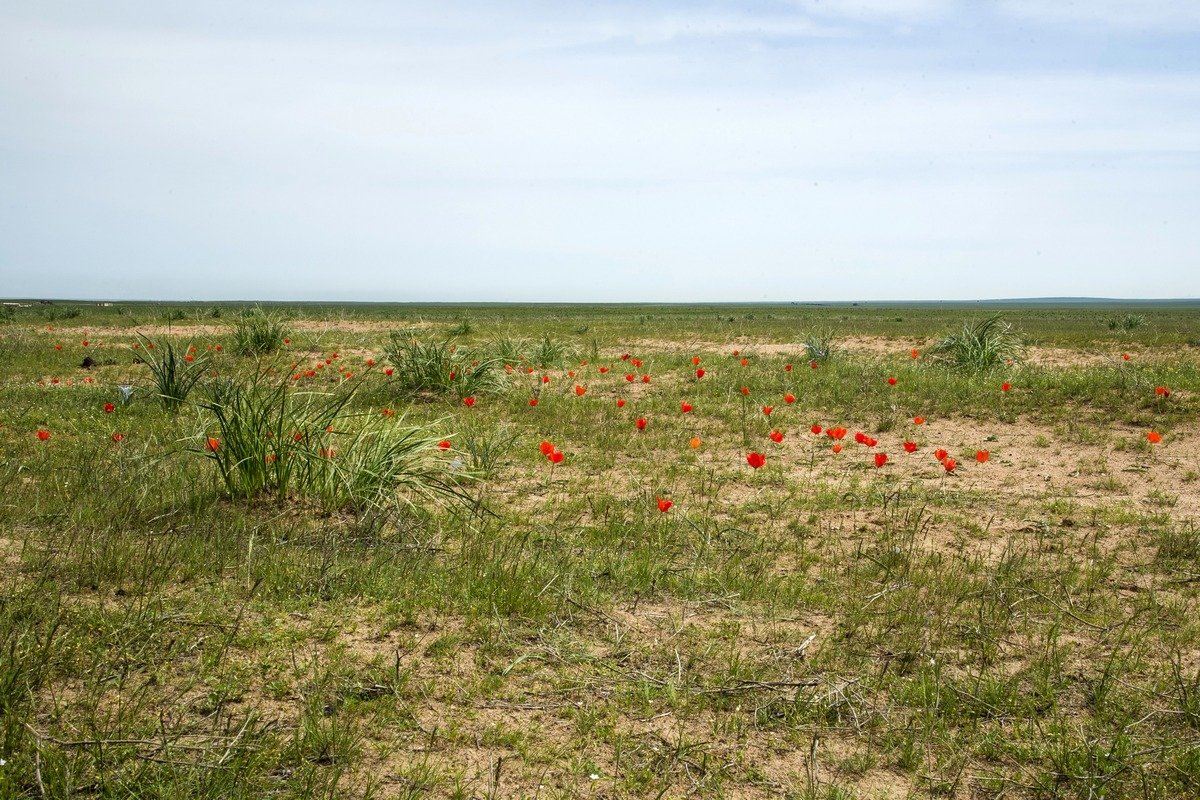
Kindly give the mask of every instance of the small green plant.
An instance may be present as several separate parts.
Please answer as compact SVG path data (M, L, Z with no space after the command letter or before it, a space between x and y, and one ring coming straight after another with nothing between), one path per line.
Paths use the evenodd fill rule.
M570 350L564 343L552 339L547 335L543 335L542 339L534 348L529 357L533 365L544 369L561 367L570 355Z
M836 338L831 330L810 332L806 337L804 343L806 358L810 361L815 361L819 363L824 363L830 360L834 355Z
M496 392L502 388L501 370L502 360L493 356L478 356L461 348L451 340L437 341L423 341L411 336L393 334L389 342L384 348L385 359L394 367L393 385L402 392L410 395L429 394L450 394L463 397Z
M448 335L452 337L469 335L474 329L472 324L468 318L463 318L454 326L448 331Z
M1129 313L1121 317L1110 317L1107 321L1107 325L1110 330L1132 331L1144 327L1149 323L1145 315Z
M178 351L170 340L163 340L160 345L139 334L140 346L138 357L150 368L157 390L157 395L166 410L173 412L186 402L191 392L207 372L209 361L207 353L191 353L191 347ZM131 389L127 392L122 388L123 404L127 404Z
M281 314L266 311L258 306L239 314L233 324L233 348L238 354L248 356L259 356L271 354L281 346L288 333L285 318Z
M1011 325L1003 320L1001 314L995 314L981 321L965 323L959 332L947 335L928 351L932 361L956 368L967 370L981 370L1004 364L1011 359L1015 361L1020 357L1023 347L1020 337L1014 332Z

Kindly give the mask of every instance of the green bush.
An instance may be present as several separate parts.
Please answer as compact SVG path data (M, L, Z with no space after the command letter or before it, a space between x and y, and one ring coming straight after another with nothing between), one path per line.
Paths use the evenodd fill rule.
M394 333L384 349L384 357L394 368L393 385L400 391L411 395L424 394L470 396L497 392L503 389L502 362L499 358L472 353L459 347L450 339L442 341L423 341L411 336Z
M281 347L288 334L285 318L280 314L266 311L257 307L241 312L233 324L233 348L238 354L248 356L260 356L272 353Z
M1018 360L1023 349L1020 337L1014 332L1011 325L1003 320L999 313L981 321L964 323L961 331L947 335L936 344L928 353L931 361L952 367L969 370L981 370L1004 364L1009 360Z
M192 354L189 347L181 351L176 350L171 340L164 340L160 345L139 334L141 346L138 356L149 368L156 384L157 394L165 409L173 412L186 402L192 390L206 373L210 362L207 353Z

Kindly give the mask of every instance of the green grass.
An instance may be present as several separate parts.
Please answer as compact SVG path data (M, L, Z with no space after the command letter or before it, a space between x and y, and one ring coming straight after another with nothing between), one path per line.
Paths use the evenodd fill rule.
M924 356L934 338L977 312L955 307L286 307L293 344L272 359L238 355L230 332L211 332L212 305L75 305L78 315L46 320L46 308L17 309L1 327L0 438L0 686L0 797L536 797L661 796L1176 798L1200 791L1200 574L1195 495L1199 360L1182 342L1200 334L1195 308L1150 307L1104 311L1041 307L1005 311L1031 343L1024 361L977 371L945 369ZM151 402L118 403L117 386L155 383L132 326L156 324L181 309L153 353L204 354L206 377L172 414ZM411 332L433 366L413 379L389 358L392 328ZM839 455L811 424L868 432L891 458L882 470L849 434ZM812 370L802 332L819 329L847 345ZM461 392L448 373L488 363L488 380ZM1145 314L1148 325L1114 332L1104 322L1119 313ZM945 446L962 464L949 476L929 454ZM537 448L545 438L566 454L555 466ZM761 471L745 465L750 447L768 455ZM856 351L854 340L871 335L883 345Z

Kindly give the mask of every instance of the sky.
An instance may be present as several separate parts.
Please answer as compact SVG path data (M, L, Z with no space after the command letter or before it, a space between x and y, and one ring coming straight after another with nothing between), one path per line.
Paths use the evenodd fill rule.
M792 0L788 2L365 2L16 2L0 0L0 296L88 299L631 302L945 300L1059 296L1200 298L1200 0Z

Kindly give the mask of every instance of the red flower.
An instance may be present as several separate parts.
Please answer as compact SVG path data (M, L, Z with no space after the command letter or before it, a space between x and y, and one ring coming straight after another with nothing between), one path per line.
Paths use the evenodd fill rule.
M923 425L926 421L923 416L915 416L913 419L913 423L917 425Z
M857 443L864 444L866 440L866 435L860 431L855 433L854 439Z
M616 404L618 408L622 408L626 405L626 401L622 398L619 398L616 400Z
M575 370L569 370L568 373L568 377L570 378L574 378L576 374Z
M543 440L539 446L540 452L544 455L548 455L555 450L554 446L551 442L547 440Z
M62 344L56 344L55 346L55 350L60 351L62 350Z
M903 445L904 449L907 453L913 453L918 449L918 445L914 442L910 441L905 441Z
M38 429L36 433L38 440L42 441L46 441L51 438L51 434L48 430L44 429Z
M332 459L335 455L335 451L331 448L321 448L319 452L320 457Z
M644 384L648 384L651 383L651 374L644 374L641 379Z
M740 361L740 365L744 367L749 365L749 360L746 358L742 358Z
M919 353L918 349L914 348L910 351L911 358L915 360L919 357Z
M842 440L848 431L846 428L839 426L827 429L826 434L827 436L836 440Z
M953 473L957 465L955 460L951 458L946 458L942 463L944 468L947 473Z
M469 408L474 407L476 403L476 398L473 396L464 397L462 401L465 406Z
M816 370L818 367L818 363L816 360L812 360L809 365L811 369Z
M118 432L114 432L110 437L113 442L118 443L124 440L125 437L123 433Z
M770 416L774 410L774 406L763 406L761 410L765 416Z
M550 376L546 375L543 375L540 381L544 384L548 384L551 380Z
M528 402L531 407L535 407L537 406L539 401L537 397L531 397Z
M115 407L113 403L106 403L103 408L104 413L112 413L115 411Z
M636 368L641 368L643 362L638 359L631 359L630 363Z
M835 442L831 448L832 452L836 454L841 452L844 446L839 442Z
M793 371L793 366L790 362L784 366L785 372L789 373Z
M751 452L747 454L746 459L747 463L754 469L760 469L765 463L765 457L763 454L756 452Z
M368 358L365 363L367 367L372 367L376 364L373 358Z
M863 444L869 448L874 448L877 444L877 440L871 437L864 437Z
M895 386L897 383L897 379L893 376L889 376L887 379L887 383L892 386Z
M84 341L83 339L80 346L87 347L89 346L89 341L85 339Z
M1162 397L1169 397L1171 393L1168 387L1164 385L1160 386L1155 386L1155 395Z
M576 395L582 397L586 392L586 388L580 385L576 385L574 389Z
M944 461L948 456L948 451L942 448L939 448L934 451L934 456L936 460L940 461Z
M698 356L693 356L691 360L693 365L699 365L701 362L701 358Z
M1123 353L1121 358L1125 361L1130 361L1131 357L1129 353Z
M621 355L621 360L626 361L628 361L631 357L630 353L625 353Z
M1157 432L1152 430L1147 433L1147 438L1150 443L1154 444L1161 443L1163 437Z
M978 450L975 455L975 458L978 463L984 463L988 461L990 456L989 451L985 450Z
M563 452L556 450L554 450L547 456L551 463L556 464L561 463L565 457Z
M291 340L289 339L291 338L284 338L282 342L286 345L290 345Z
M775 430L770 433L770 438L777 444L782 442L784 438L784 434L777 430Z
M1001 392L1009 392L1012 388L1010 382L1003 382L1001 388Z
M681 413L689 413L693 410L693 406L687 402L681 402Z
M815 435L819 435L822 431L822 426L818 424L813 424L810 429L811 433Z
M636 378L636 374L630 373L625 375L625 381L633 383Z
M747 396L749 395L750 391L749 387L743 386L740 389L740 391L743 396Z
M186 355L185 356L185 361L190 363L195 361L194 360L194 356L190 354Z
M609 367L605 366L600 366L598 370L600 374L605 374L609 371Z
M876 453L874 457L875 468L881 468L887 463L888 457L886 453Z
M394 417L395 413L394 409L388 408L383 408L381 412L383 416L388 417Z
M656 498L658 509L661 512L666 513L674 505L672 500L660 498Z
M449 440L442 440L438 442L437 447L444 450L449 450L453 446Z
M648 422L646 418L640 416L635 423L636 426L639 431L644 430L647 426Z
M700 368L695 371L695 375L697 379L701 379L705 376L706 372L703 368Z
M732 351L732 355L735 357L739 357L740 355L740 350L736 349Z
M784 400L785 404L791 405L795 402L796 398L793 394L789 393L784 395Z
M220 446L220 442L219 439L212 437L207 437L206 444L207 449L212 452L217 452Z
M534 368L531 366L527 366L525 370L527 374L531 374L534 372Z

